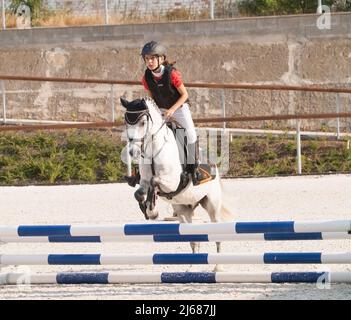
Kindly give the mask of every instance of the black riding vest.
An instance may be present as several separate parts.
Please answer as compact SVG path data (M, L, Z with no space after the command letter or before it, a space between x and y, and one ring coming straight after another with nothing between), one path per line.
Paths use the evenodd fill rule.
M171 73L174 68L171 66L165 66L163 74L161 80L154 80L152 73L148 68L145 72L145 79L152 96L156 103L159 108L170 109L176 102L180 98L180 94L175 86L171 82Z

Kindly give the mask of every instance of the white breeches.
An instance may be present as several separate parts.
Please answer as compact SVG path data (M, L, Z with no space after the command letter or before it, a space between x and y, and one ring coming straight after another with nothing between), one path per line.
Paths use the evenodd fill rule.
M194 124L189 107L190 106L186 103L185 102L182 106L175 111L172 117L173 118L185 129L187 138L188 144L192 144L196 142L197 138L197 136ZM160 109L162 113L166 110L164 109Z

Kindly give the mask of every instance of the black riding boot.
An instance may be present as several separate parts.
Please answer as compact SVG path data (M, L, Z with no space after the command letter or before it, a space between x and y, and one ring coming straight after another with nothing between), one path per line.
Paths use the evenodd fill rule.
M192 177L193 185L198 185L205 178L203 174L199 168L200 161L199 160L199 143L198 139L195 143L191 144L188 145L188 162L189 172L191 173Z

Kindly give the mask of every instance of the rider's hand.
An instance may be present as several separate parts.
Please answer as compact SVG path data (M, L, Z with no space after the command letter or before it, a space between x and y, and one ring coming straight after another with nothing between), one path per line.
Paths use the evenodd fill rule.
M167 110L164 112L164 117L168 120L172 117L175 111L176 110L174 110L171 108Z

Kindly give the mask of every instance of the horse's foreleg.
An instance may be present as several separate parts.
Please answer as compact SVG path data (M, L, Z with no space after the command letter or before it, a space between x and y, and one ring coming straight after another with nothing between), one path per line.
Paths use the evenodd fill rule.
M137 189L134 194L135 199L137 200L140 208L144 215L146 220L150 219L149 218L147 214L146 197L146 193L144 188L142 187L141 187Z
M158 216L158 211L156 208L157 188L157 184L154 179L153 177L150 181L150 186L147 193L146 204L145 202L146 208L146 215L149 217L147 218L156 219Z

